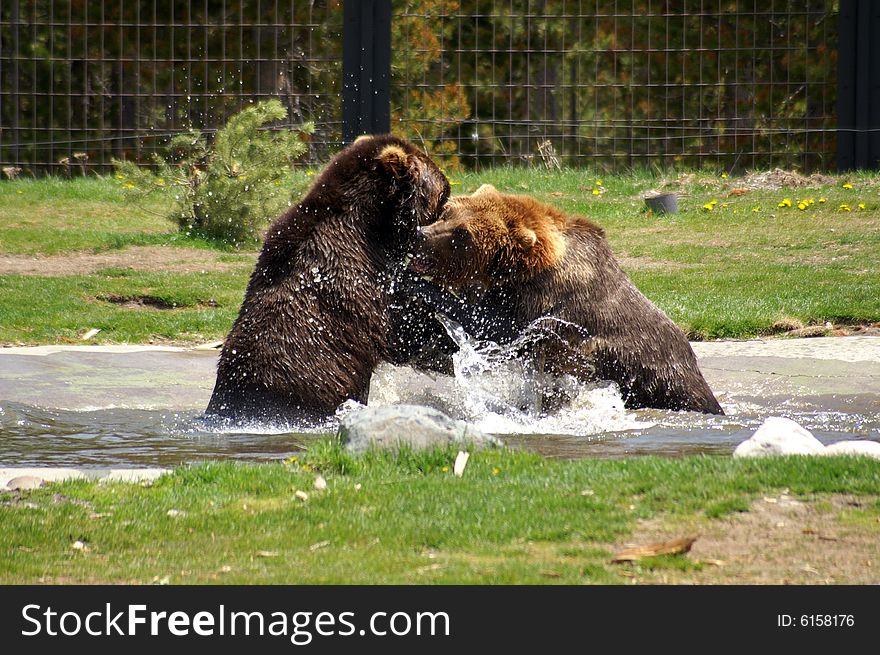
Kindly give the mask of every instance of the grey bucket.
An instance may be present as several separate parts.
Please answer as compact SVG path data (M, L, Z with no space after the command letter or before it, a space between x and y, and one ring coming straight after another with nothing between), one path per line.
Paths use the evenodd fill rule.
M670 214L678 212L677 201L677 195L674 193L667 193L645 198L645 203L654 213L659 214L668 213Z

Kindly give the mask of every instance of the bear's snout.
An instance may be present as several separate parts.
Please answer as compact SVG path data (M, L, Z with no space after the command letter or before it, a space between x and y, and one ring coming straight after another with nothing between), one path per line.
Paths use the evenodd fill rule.
M417 275L425 275L431 273L435 267L435 258L430 245L430 230L425 227L419 227L416 231L416 236L412 246L411 255L407 264L407 270Z

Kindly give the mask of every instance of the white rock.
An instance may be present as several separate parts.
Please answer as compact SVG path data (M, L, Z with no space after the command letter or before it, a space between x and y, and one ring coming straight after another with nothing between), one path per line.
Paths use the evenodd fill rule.
M482 432L463 421L453 419L433 408L409 405L389 405L391 406L369 407L347 415L342 419L337 436L349 452L362 453L369 448L386 449L396 451L405 446L417 450L421 450L451 445L470 445L476 448L503 446L499 440Z
M454 475L458 477L462 477L470 455L470 453L466 451L459 451L455 460L453 470Z
M6 485L8 490L29 490L38 488L45 484L45 480L37 476L25 475L16 477L8 481Z
M70 479L84 479L86 476L82 471L75 469L48 467L22 467L20 468L0 468L0 487L6 487L9 482L17 477L32 476L40 478L46 483L53 482L58 482Z
M825 450L824 445L807 430L794 421L781 417L770 417L758 428L751 438L739 444L732 454L736 457L757 457L773 455L807 455L822 454Z
M865 456L880 459L880 442L861 440L851 440L845 441L837 442L826 447L822 454L827 455L844 455Z

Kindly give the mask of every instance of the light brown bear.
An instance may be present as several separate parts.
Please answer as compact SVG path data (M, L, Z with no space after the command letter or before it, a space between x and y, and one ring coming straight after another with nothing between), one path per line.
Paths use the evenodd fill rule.
M636 288L614 258L602 228L585 219L571 217L530 197L500 194L493 186L484 185L471 196L454 197L447 203L439 221L423 228L412 269L469 298L483 321L478 336L507 344L537 322L546 324L547 336L532 355L541 369L556 374L570 373L582 380L609 380L618 383L627 407L687 410L722 415L723 411L701 373L693 351L683 332Z

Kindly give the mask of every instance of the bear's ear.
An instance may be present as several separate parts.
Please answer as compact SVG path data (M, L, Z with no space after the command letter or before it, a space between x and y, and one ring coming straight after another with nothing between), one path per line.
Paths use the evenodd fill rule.
M483 184L471 195L474 197L478 196L495 195L499 195L498 191L493 185L489 184Z
M365 134L358 136L352 143L352 144L356 144L369 139L374 138L370 135Z
M531 250L537 242L537 235L535 231L526 227L519 227L512 231L512 237L514 241L518 246L527 251Z
M405 151L400 147L396 145L388 145L382 149L377 158L382 164L384 168L397 178L403 177L407 173L409 162L409 157Z

